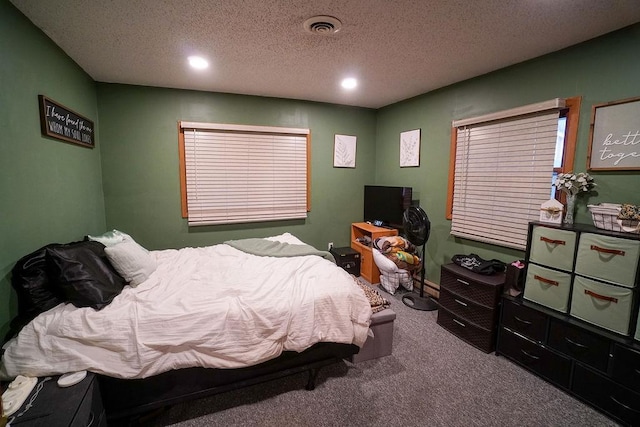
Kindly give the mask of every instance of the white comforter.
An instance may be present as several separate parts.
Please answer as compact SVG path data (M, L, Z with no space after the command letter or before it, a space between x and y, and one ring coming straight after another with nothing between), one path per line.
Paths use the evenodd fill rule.
M193 366L223 368L235 368L254 365L276 357L284 350L301 351L320 341L356 344L361 347L366 339L371 313L370 304L362 291L345 271L319 256L307 256L288 258L264 257L246 254L224 243L210 247L152 251L158 262L158 268L147 280L134 289L128 286L108 306L99 311L89 308L77 308L70 304L62 304L40 315L30 323L9 343L3 356L2 376L13 377L17 375L42 376L85 370L122 378L143 378L170 370ZM286 234L273 239L293 243L300 241Z

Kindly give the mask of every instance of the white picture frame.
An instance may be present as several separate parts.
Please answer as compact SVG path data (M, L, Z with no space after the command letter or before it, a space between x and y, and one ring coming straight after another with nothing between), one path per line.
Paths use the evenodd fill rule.
M357 138L356 136L335 134L334 143L334 147L333 166L340 168L356 168L356 150Z
M420 145L421 129L416 129L414 130L406 131L400 133L400 167L418 167L420 164Z

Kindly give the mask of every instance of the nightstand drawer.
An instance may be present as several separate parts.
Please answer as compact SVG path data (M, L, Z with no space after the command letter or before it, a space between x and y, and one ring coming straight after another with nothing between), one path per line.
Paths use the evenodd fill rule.
M573 231L563 230L541 226L534 226L532 233L531 242L530 261L540 264L568 271L573 270L573 262L576 243L576 233Z
M494 308L481 305L456 294L446 288L441 288L439 301L440 306L445 308L457 316L461 317L485 329L489 330L494 328L497 314Z
M576 273L582 275L599 279L629 287L634 287L640 252L640 241L588 233L582 233L578 248L578 255L576 263Z
M504 328L500 328L499 348L499 352L517 361L528 368L557 385L568 388L569 384L571 368L571 360L564 356L555 353Z
M504 281L505 274L501 273L493 275L482 275L472 272L467 269L454 264L447 264L442 266L441 271L440 287L448 289L457 295L485 306L493 307L497 306Z
M550 322L548 345L564 354L589 365L603 372L607 372L611 344L609 340L602 336L590 333L583 329L552 318Z
M547 323L547 316L540 312L503 298L502 319L502 325L535 341L543 341L545 338Z

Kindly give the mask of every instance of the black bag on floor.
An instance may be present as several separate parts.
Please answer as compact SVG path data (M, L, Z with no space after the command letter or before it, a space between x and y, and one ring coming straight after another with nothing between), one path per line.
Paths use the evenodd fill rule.
M489 275L505 271L506 265L505 263L497 259L487 260L482 259L476 254L469 254L467 255L459 254L452 257L453 262L458 265L480 274Z

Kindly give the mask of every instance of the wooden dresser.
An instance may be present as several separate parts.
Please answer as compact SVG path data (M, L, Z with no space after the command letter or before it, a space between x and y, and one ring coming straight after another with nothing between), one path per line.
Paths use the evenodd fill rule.
M498 318L498 307L506 274L482 275L452 263L441 266L440 293L437 323L463 340L485 352L490 353L495 349L496 333Z
M398 235L398 230L379 227L366 223L353 223L351 226L351 248L360 253L360 275L370 283L375 284L380 283L380 273L378 268L373 259L372 246L372 242L381 237Z

